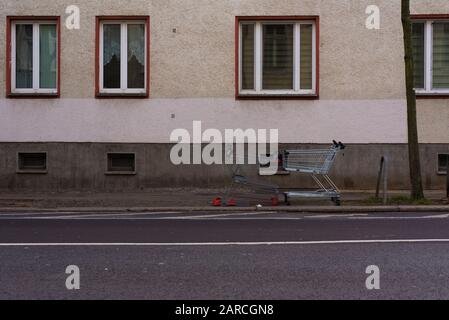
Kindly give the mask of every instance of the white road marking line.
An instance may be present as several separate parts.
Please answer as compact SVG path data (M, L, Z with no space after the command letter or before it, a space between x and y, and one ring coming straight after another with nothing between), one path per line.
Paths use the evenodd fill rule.
M353 217L359 217L368 216L368 214L329 214L327 215L309 215L304 217L307 218L332 218L336 217L340 218L342 217L346 218Z
M276 246L285 245L289 246L296 245L329 245L352 244L385 244L408 243L449 243L449 239L386 239L384 240L346 240L324 241L296 241L274 242L212 242L172 243L0 243L0 247L46 247L69 246L105 246L109 247L114 246L129 246L156 247L179 246L185 247L186 246Z
M34 215L38 216L43 215L61 215L59 216L66 215L70 215L79 214L79 212L20 212L22 213L14 212L9 212L11 213L5 212L0 212L0 217L3 216L27 216Z
M164 216L160 217L151 217L154 216L168 214L183 214L179 212L155 212L151 213L137 213L115 214L91 214L67 216L60 216L56 215L43 217L39 216L20 217L0 216L0 220L65 220L69 221L84 220L122 220L126 221L141 220L195 220L199 221L204 220L287 220L322 219L335 218L351 220L405 220L428 219L449 219L449 214L420 216L383 216L379 217L366 215L361 216L353 215L348 216L344 215L326 216L322 215L318 216L307 216L299 215L296 217L286 217L285 214L280 214L284 216L266 217L241 217L244 216L256 216L264 214L272 214L276 212L256 212L234 213L207 215L179 216L168 217Z
M405 219L409 220L418 219L447 219L449 218L449 214L444 214L440 215L436 215L416 216L394 216L390 217L386 216L379 217L374 216L358 217L348 217L348 219L355 220L371 220L375 219L392 220L398 220Z
M100 214L96 213L90 214L89 213L83 214L77 214L71 213L71 215L60 214L56 215L37 216L31 215L33 216L9 216L8 214L0 215L0 220L9 220L13 219L22 220L72 220L93 219L97 220L100 219L105 218L106 221L110 217L116 217L125 216L123 217L132 216L146 215L150 216L152 215L175 214L180 214L183 212L177 212L173 211L171 212L156 212L134 213L110 213Z
M182 217L184 216L178 217L168 217L165 219L179 219L177 218L184 219L191 219L210 218L214 218L232 216L242 216L257 215L270 214L274 214L277 212L232 212L234 213L220 214L198 215L198 216L193 215Z
M182 212L153 212L151 213L135 213L101 214L89 214L65 216L47 216L43 217L39 216L19 217L4 217L0 216L0 220L70 220L140 220L204 220L208 219L212 220L216 218L234 216L243 216L254 215L273 214L277 212L239 212L223 214L198 215L163 217L139 217L139 215L150 216L166 214L182 214Z
M176 211L161 211L159 212L139 212L117 213L98 213L74 214L68 215L64 213L50 215L46 214L45 216L34 214L30 216L11 216L8 214L0 215L0 220L65 220L69 221L86 220L177 220L196 220L200 221L205 220L285 220L324 219L334 218L350 220L404 220L427 219L449 219L449 214L417 216L374 216L367 214L355 214L343 215L339 214L335 215L311 215L297 214L293 217L287 212L282 213L273 211L243 212L236 212L220 214L194 215L182 215L184 212ZM277 214L277 216L267 217L261 216L268 214ZM258 216L256 217L244 217L246 216ZM177 216L169 216L174 214Z
M96 217L100 217L100 218L104 217L127 216L135 216L146 215L151 216L151 215L172 214L180 214L183 212L175 211L169 211L165 212L161 211L162 212L137 212L131 213L133 212L125 213L99 213L85 214L81 214L65 216L66 215L60 216L53 216L57 218L61 217L65 219L68 218L75 218L90 217L88 218ZM48 218L52 218L50 217L45 217Z
M121 217L97 218L92 218L88 217L84 218L52 218L32 217L30 218L0 218L0 220L44 220L67 221L95 220L98 221L115 220L128 221L151 220L165 220L174 221L178 220L189 221L208 221L212 220L217 221L224 221L247 220L253 220L257 221L270 220L276 221L274 220L304 220L304 218L273 217L257 217L251 218L252 217L245 218L233 217L225 217L221 218L219 217L209 218L205 217L199 218L170 217L127 217L119 218Z

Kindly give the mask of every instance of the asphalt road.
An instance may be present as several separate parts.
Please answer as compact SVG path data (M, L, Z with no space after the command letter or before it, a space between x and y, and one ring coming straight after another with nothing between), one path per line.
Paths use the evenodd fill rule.
M449 214L435 213L324 215L261 212L245 213L213 213L201 212L189 214L169 212L164 213L92 214L63 213L41 214L24 213L0 214L0 299L250 299L449 299ZM65 270L68 265L78 265L81 275L80 290L68 291L65 285L66 277ZM365 285L366 267L376 265L380 270L380 290L368 290Z

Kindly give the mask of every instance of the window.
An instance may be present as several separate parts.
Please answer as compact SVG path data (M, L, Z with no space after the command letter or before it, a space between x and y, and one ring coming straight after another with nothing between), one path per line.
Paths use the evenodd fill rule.
M412 38L414 53L415 87L417 94L449 94L449 20L436 19L432 20L424 20L416 19L412 26Z
M18 152L18 173L47 173L47 153L43 152Z
M22 19L18 18L9 18L10 34L10 46L9 59L10 63L8 75L9 84L8 87L8 95L58 95L59 73L59 18L43 18L33 17L33 20Z
M447 166L449 162L449 154L438 154L438 174L447 174Z
M135 174L135 153L107 153L107 174Z
M238 96L313 96L317 94L317 17L309 20L289 18L278 19L265 18L260 20L248 18L238 18L239 23L238 60Z
M148 17L133 17L128 19L120 20L109 17L98 18L99 28L99 50L98 72L99 74L97 95L125 95L148 96L148 55L149 49L148 28Z

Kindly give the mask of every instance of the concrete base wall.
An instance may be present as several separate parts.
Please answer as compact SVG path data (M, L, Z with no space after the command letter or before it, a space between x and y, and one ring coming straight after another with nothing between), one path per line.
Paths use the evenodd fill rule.
M171 144L128 144L106 143L0 143L0 191L96 191L100 192L144 190L156 187L224 187L230 183L231 171L229 167L220 165L188 165L174 166L170 160ZM352 144L343 152L339 154L330 175L340 188L350 190L375 190L380 159L383 154L389 158L389 188L394 189L409 189L407 144ZM444 189L446 177L437 173L438 169L437 157L438 153L449 153L449 144L422 144L421 150L424 189L433 190ZM136 175L106 175L107 152L132 152L136 154ZM47 152L47 174L29 174L17 173L17 152ZM311 179L303 175L292 174L258 178L276 183L282 188L305 188L313 186ZM281 144L280 149L310 148L323 147L323 145L307 145ZM253 177L258 177L258 166L244 166L243 172Z

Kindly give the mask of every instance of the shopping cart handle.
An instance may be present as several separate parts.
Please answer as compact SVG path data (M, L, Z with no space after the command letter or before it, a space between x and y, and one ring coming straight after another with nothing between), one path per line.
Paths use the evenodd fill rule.
M347 147L341 142L342 141L338 142L335 140L333 140L334 147L339 149L341 150L343 150Z

